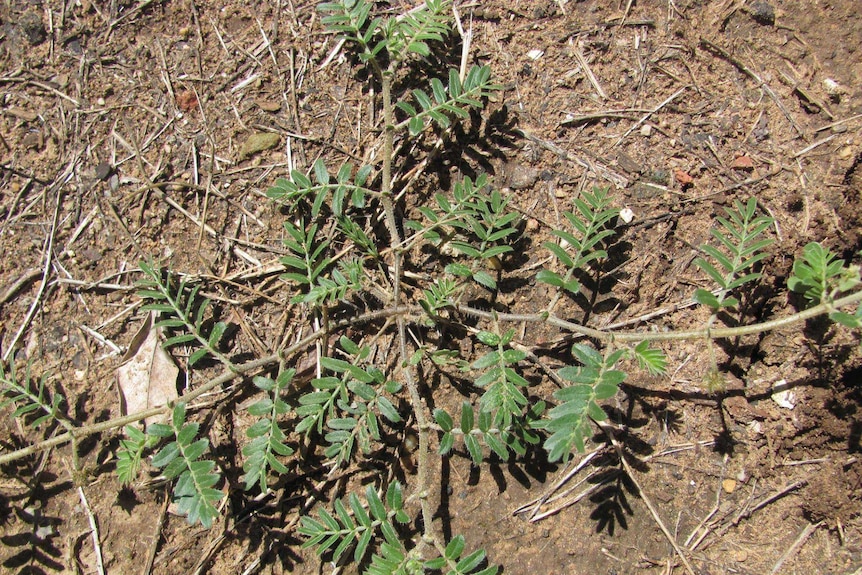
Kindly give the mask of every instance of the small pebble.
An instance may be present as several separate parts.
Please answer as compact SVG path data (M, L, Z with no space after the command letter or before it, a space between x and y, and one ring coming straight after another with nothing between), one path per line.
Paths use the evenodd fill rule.
M525 228L527 232L534 232L538 230L539 228L539 222L535 219L533 218L529 218L526 223L526 224Z
M280 141L280 137L278 134L266 132L257 132L249 136L240 148L238 155L240 160L245 160L263 151L276 147Z
M848 145L843 147L838 150L837 155L839 159L843 160L847 160L855 155L855 150L853 146Z
M90 247L82 249L81 253L86 259L93 263L98 263L102 258L102 253L97 249Z
M42 148L43 142L43 138L41 132L29 132L22 138L21 143L25 149L39 150Z
M256 105L263 111L272 113L280 111L281 107L280 103L273 101L259 100L255 100Z
M535 184L539 177L539 171L531 167L514 163L510 163L505 166L504 171L506 178L506 185L515 190L520 190L530 188Z
M694 182L694 178L689 174L687 172L680 169L674 169L674 176L677 181L684 186L690 185Z
M632 222L635 216L634 211L627 207L620 210L619 214L624 223L628 224Z
M753 19L760 24L770 26L775 24L775 8L770 3L763 1L755 1L750 5L751 14Z
M830 78L823 79L823 84L824 88L828 95L833 96L840 95L843 91L843 90L839 83L834 80Z
M29 42L33 46L41 44L47 37L47 31L39 13L34 10L28 10L18 17L18 24Z
M617 157L617 161L619 166L624 170L631 173L640 173L644 171L643 166L632 158L627 154L623 152L620 152Z
M640 134L645 137L647 137L651 136L652 131L652 127L648 124L644 124L640 129Z
M753 161L749 156L745 155L741 155L736 157L731 163L731 168L734 169L750 171L754 169L754 165Z
M724 479L721 484L724 491L729 494L734 492L736 488L737 484L736 479Z
M106 181L114 172L114 168L110 163L106 162L102 162L96 166L95 171L95 176L98 180L102 181Z

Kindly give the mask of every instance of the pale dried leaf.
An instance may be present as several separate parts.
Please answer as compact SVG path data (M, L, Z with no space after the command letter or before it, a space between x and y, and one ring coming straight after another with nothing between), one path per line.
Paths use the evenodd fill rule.
M117 369L117 378L120 394L122 415L135 413L149 408L163 406L178 399L177 386L178 368L171 357L162 347L159 337L159 330L153 326L153 314L151 313L133 339L125 358L127 360ZM166 416L146 419L145 424L166 420Z

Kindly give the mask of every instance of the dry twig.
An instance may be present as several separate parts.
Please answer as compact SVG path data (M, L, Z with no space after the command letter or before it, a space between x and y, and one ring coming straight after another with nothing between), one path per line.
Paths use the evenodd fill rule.
M653 109L645 114L614 143L612 147L616 147L630 134L637 129L651 116L673 101L683 93L684 93L688 86L684 86L679 89Z
M718 56L727 61L756 82L759 88L766 92L787 119L795 131L805 140L804 133L777 95L761 77L757 73L717 45L702 37L699 44L713 54Z
M630 464L628 462L622 444L613 436L613 432L602 427L608 437L617 451L620 460L625 470L627 475L634 485L638 493L652 515L658 526L680 558L687 572L691 575L696 575L696 573L673 534L668 530L650 499L641 487Z
M93 545L96 563L96 569L99 575L105 575L104 563L101 548L98 526L94 515L90 507L82 486L78 486L77 490L83 507L87 515L91 530L91 538Z
M787 560L799 551L799 550L805 542L823 523L822 521L815 524L810 523L806 525L792 545L785 551L773 567L770 573L775 574L780 572L782 567Z
M582 51L581 45L578 45L574 51L575 56L583 70L585 75L602 100L606 100L609 99L607 95L590 67L583 54Z
M2 358L3 362L8 362L15 349L17 343L32 320L41 304L41 300L48 284L53 261L53 250L60 209L62 202L62 187L72 178L74 166L77 162L77 157L66 166L63 175L55 182L56 196L54 211L46 242L42 280L36 295L23 321L4 352Z

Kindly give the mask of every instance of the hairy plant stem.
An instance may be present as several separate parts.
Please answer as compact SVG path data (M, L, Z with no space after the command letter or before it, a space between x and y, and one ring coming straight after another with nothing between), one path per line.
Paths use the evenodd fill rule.
M734 327L716 328L707 327L695 330L685 330L661 332L638 332L634 331L616 332L592 328L545 313L525 314L513 314L481 310L464 305L454 306L457 311L490 321L498 320L509 322L545 322L569 332L598 340L606 344L617 342L637 343L643 341L657 341L706 340L726 339L777 330L836 310L862 301L862 290L835 300L812 307L788 316L760 323Z
M287 358L306 349L311 344L329 334L325 331L321 330L309 334L284 350L242 364L236 365L177 399L174 403L137 412L90 425L83 425L51 438L0 456L0 465L73 441L79 441L88 436L122 427L155 416L171 412L176 403L189 403L240 376L248 376L255 372L282 362ZM393 316L417 312L416 306L394 306L337 322L332 322L331 331L350 326Z
M862 301L862 289L833 301L818 305L788 316L756 324L735 327L663 332L609 332L586 327L548 314L513 314L481 310L462 305L456 308L459 312L490 321L517 322L545 322L575 334L596 339L603 342L673 341L707 339L723 339L772 331L814 318ZM153 408L94 424L81 426L52 438L0 456L0 465L73 441L77 441L94 434L119 428L144 419L169 412L173 409L173 404ZM256 371L272 366L301 351L329 333L323 330L312 333L280 352L238 365L234 369L226 371L179 398L177 402L188 403L240 376L246 376ZM330 331L350 326L395 316L406 326L405 316L424 313L419 305L398 305L385 308L333 323ZM411 373L405 369L408 387L411 391L411 402L418 396L418 389ZM427 433L432 427L422 411L424 427L420 426L420 442L423 434L426 448L428 439ZM427 458L424 467L427 474ZM420 416L417 412L417 423Z
M417 475L418 488L417 493L420 502L423 526L423 544L434 540L432 525L432 513L428 499L428 485L429 423L417 383L411 370L406 343L406 322L403 314L399 314L396 318L401 369L418 426ZM394 206L392 202L392 170L394 139L394 108L391 97L391 71L381 74L384 126L384 134L381 201L392 246L399 246L403 241L396 221ZM401 248L396 247L392 250L393 262L393 304L400 305L401 291L401 266L402 252Z

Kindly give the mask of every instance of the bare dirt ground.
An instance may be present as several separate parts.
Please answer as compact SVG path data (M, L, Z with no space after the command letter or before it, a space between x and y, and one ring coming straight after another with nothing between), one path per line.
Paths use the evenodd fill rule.
M73 420L91 423L119 415L114 372L144 317L134 289L138 261L152 257L198 279L235 331L231 353L252 358L271 353L301 330L278 268L284 216L264 193L292 164L306 171L316 159L367 158L380 133L369 115L366 85L321 26L312 1L212 2L208 0L33 2L6 0L0 8L0 293L0 353L51 377L49 386L63 391ZM615 205L634 212L588 307L569 300L565 315L601 328L618 323L661 330L701 326L708 313L686 305L705 276L691 264L722 208L754 195L776 221L760 288L746 301L745 321L758 321L794 311L785 288L793 256L814 239L852 260L862 247L862 17L856 0L755 1L645 0L635 2L493 0L460 4L462 19L473 22L473 60L488 64L505 90L456 135L457 151L441 155L420 177L417 194L448 186L452 175L490 173L528 219L524 251L509 271L519 287L500 296L513 311L525 311L548 294L532 280L545 241L578 190L593 184L612 187ZM707 352L700 342L664 346L671 364L668 377L632 379L610 408L629 431L623 440L637 465L633 479L621 473L557 513L536 521L513 511L546 493L568 468L535 457L473 466L463 452L436 464L434 503L443 532L464 535L511 575L546 573L685 573L685 567L655 520L660 518L698 573L859 573L862 568L862 388L858 342L847 331L816 323L725 344L717 350L730 385L721 393L704 389ZM309 573L333 571L301 547L295 521L310 494L324 503L378 469L353 470L329 481L325 469L297 468L270 497L254 503L242 493L233 441L243 430L232 408L250 396L236 386L209 400L205 425L232 495L213 530L200 529L167 512L166 487L157 483L122 489L113 473L116 432L88 438L79 448L83 469L74 473L68 444L4 466L0 488L0 562L8 573L96 573L98 547L107 573ZM613 455L599 456L567 485L574 496L620 468ZM3 413L0 455L43 438ZM436 381L436 405L455 406L462 400L455 388ZM277 134L271 149L244 148L251 133ZM780 381L795 394L793 407L772 397ZM397 472L410 488L410 464ZM99 546L93 545L90 516L98 527ZM661 309L649 322L633 320ZM391 446L382 460L402 452Z

